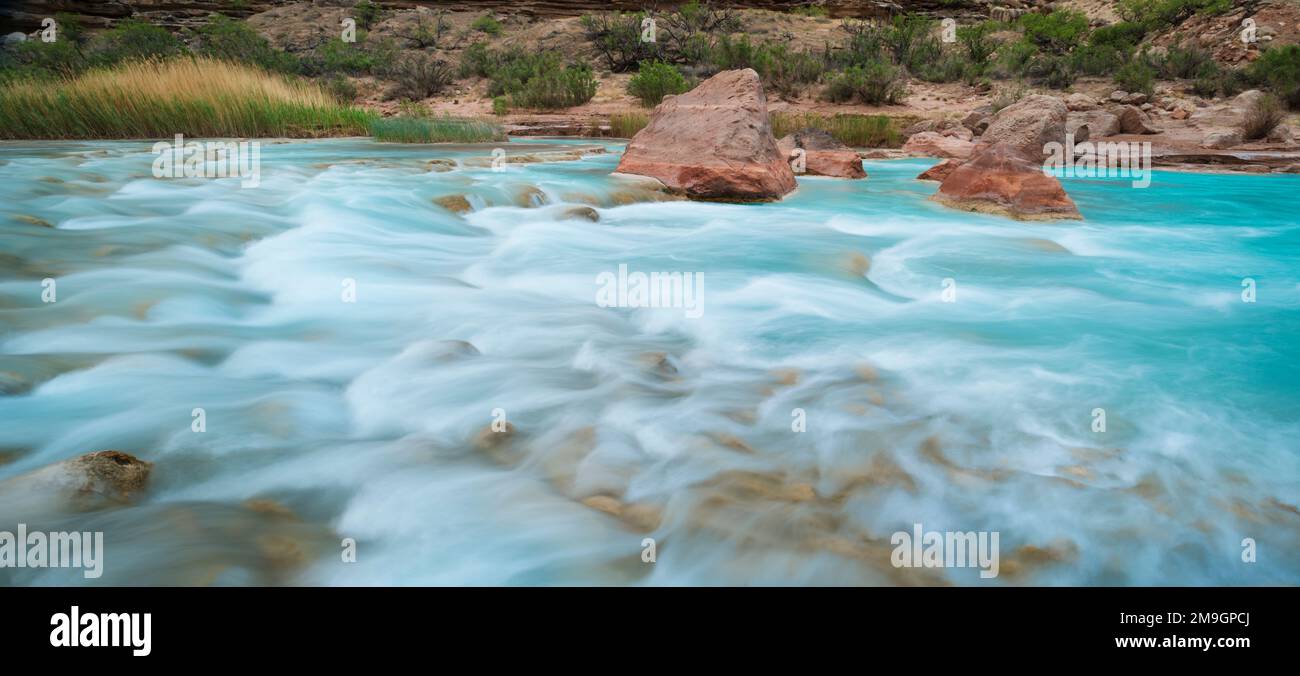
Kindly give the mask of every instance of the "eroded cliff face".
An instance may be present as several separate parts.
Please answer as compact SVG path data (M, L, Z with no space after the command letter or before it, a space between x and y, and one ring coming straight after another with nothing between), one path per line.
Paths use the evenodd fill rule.
M85 25L92 28L107 27L120 20L132 18L170 27L180 27L202 23L208 15L215 12L241 19L280 6L299 4L325 6L353 6L354 0L20 0L0 3L0 16L4 31L20 30L28 32L39 27L41 19L62 12L78 15ZM380 6L395 9L424 6L452 11L500 11L546 17L576 16L597 11L620 10L637 10L656 3L646 0L377 0ZM948 15L968 13L987 13L992 6L1027 7L1037 4L1032 0L830 0L821 0L815 3L823 7L830 17L883 17L894 13L913 12ZM730 5L739 8L782 10L809 3L786 0L733 0ZM662 11L677 3L657 3Z

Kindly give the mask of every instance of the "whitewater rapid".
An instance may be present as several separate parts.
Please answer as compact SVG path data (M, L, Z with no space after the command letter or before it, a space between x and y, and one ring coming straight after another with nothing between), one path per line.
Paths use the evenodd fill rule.
M948 210L925 199L936 186L913 179L930 161L867 162L868 181L808 178L783 202L749 205L677 202L610 176L622 146L598 141L511 142L511 153L595 143L610 151L570 161L490 166L491 146L414 146L333 140L263 143L260 186L241 190L238 179L153 179L148 142L0 143L0 482L91 450L118 449L155 463L149 490L133 504L88 513L38 510L0 516L0 525L104 531L107 552L102 579L58 569L0 571L0 584L552 585L557 584L1300 584L1300 227L1291 205L1300 177L1156 173L1150 189L1132 189L1125 180L1064 180L1085 221L1031 224ZM1002 573L987 581L972 569L899 569L890 564L890 536L921 523L927 531L998 531ZM702 315L693 319L680 308L601 307L597 279L623 265L632 271L703 273ZM57 281L57 302L42 302L44 279ZM1245 538L1259 544L1255 563L1241 560ZM1258 289L1255 303L1242 301L1244 278ZM193 431L194 410L202 409L206 430Z

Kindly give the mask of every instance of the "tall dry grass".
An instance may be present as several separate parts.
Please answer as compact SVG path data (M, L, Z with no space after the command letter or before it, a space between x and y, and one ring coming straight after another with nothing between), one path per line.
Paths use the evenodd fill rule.
M197 137L311 137L367 134L368 112L341 105L314 83L296 81L252 67L206 58L180 58L163 61L140 61L92 71L70 79L54 81L13 81L0 85L0 138L49 139L163 138L179 133Z

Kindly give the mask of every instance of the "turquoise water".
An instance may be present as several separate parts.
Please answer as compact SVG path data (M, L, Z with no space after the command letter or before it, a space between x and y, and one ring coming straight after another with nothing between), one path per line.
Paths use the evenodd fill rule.
M336 140L262 145L261 186L240 190L238 179L152 179L149 143L0 143L0 472L0 482L94 449L116 448L156 463L149 491L133 505L85 513L9 501L0 525L105 531L104 584L1298 584L1300 576L1300 223L1294 206L1300 177L1156 173L1150 188L1132 189L1126 179L1063 181L1086 221L1033 224L953 211L926 200L936 185L913 180L931 161L867 162L867 182L801 177L799 191L778 204L738 205L669 201L611 176L620 146L585 160L488 168L491 147L438 148ZM921 522L927 531L998 531L1003 573L985 581L973 569L901 570L890 565L890 535ZM632 271L703 272L702 316L690 319L681 308L599 307L596 278L623 265ZM6 584L85 584L78 570L0 570ZM432 200L459 194L475 209L460 216ZM431 173L427 160L456 158L459 170ZM57 280L57 302L41 302L45 278ZM568 213L577 204L593 205L598 223ZM1256 540L1257 561L1242 562L1242 539ZM512 142L510 152L575 142ZM1255 280L1256 303L1242 302L1243 278ZM342 561L343 538L355 540L356 562ZM192 431L193 409L205 410L206 432ZM489 426L503 415L514 431L494 436ZM645 537L655 539L656 562L644 563ZM1104 409L1105 431L1094 431L1095 409Z

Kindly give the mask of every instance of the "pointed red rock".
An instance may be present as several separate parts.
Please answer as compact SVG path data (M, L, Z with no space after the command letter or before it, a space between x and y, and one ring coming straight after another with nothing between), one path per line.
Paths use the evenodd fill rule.
M765 96L757 73L752 68L718 73L687 93L665 98L654 111L648 125L634 136L627 146L615 172L655 177L670 190L694 199L756 201L777 199L797 188L794 174L776 146L769 122Z

